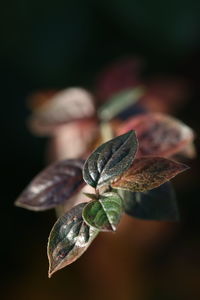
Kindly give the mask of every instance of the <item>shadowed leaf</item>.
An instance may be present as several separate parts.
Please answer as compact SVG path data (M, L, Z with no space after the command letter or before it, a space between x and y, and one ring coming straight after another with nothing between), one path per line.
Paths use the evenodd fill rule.
M128 170L123 173L120 178L115 181L110 185L114 188L129 190L133 192L143 192L157 187L169 180L178 174L188 169L186 165L165 158L155 157L141 157L143 158L136 159Z
M124 198L125 212L129 215L133 217L142 219L147 220L173 221L179 221L179 212L175 194L173 187L170 181L150 191L147 191L143 193L139 192L133 193L134 192L125 191Z
M82 211L86 203L82 203L72 208L69 212L68 212L57 220L51 231L48 242L47 252L49 261L49 278L54 273L59 270L70 264L79 258L86 250L98 233L99 231L87 225L83 220L82 215Z
M106 193L100 196L99 200L95 200L90 202L84 207L83 212L83 217L86 223L91 226L102 231L115 231L119 222L120 222L121 217L123 210L123 206L121 197L116 193L110 192L111 193Z
M117 137L103 144L94 151L89 157L85 163L83 170L83 177L86 182L90 185L98 188L106 184L116 177L123 173L130 166L133 161L135 154L137 150L137 139L134 131L131 131L123 135Z
M139 147L137 155L142 156L150 155L155 156L168 157L173 155L181 151L188 145L192 142L194 138L194 134L191 128L184 124L178 120L167 115L162 114L158 113L147 113L145 114L141 114L131 119L126 122L117 130L117 134L122 134L130 130L134 130L136 131L139 143Z
M69 199L82 188L85 183L82 177L83 160L68 160L60 161L47 167L47 168L36 176L22 193L19 197L15 203L18 206L32 210L39 211L45 210L53 208Z

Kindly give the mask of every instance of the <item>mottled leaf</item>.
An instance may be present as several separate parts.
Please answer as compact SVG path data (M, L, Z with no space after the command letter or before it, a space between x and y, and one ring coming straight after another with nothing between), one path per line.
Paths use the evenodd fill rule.
M142 219L147 220L173 221L179 221L179 212L175 194L173 187L171 182L167 182L162 185L154 189L142 193L138 192L132 193L134 192L125 191L124 199L125 211L127 214L133 217Z
M123 210L123 206L121 197L116 193L110 192L100 195L98 200L95 200L90 202L84 207L83 212L83 217L86 223L91 226L102 231L115 231L120 221Z
M134 130L136 131L139 143L139 147L137 155L140 156L152 155L155 156L168 157L173 155L181 151L188 145L192 142L194 138L194 134L192 130L187 126L178 120L167 115L162 114L158 113L148 113L142 114L132 118L126 122L117 130L116 134L122 134L130 130Z
M49 237L47 250L49 262L49 278L54 273L59 270L70 264L79 258L85 251L96 236L99 231L87 225L83 220L82 215L82 211L86 203L82 203L72 208L69 212L68 212L59 218L55 224L52 229Z
M106 184L125 171L130 166L133 161L135 154L137 150L137 139L134 131L131 131L123 135L117 137L103 144L99 147L90 155L85 164L83 170L83 177L86 182L90 185L98 188Z
M128 170L123 173L116 181L111 184L113 188L129 190L133 192L141 192L155 188L168 181L179 173L184 171L188 169L188 166L165 158L155 157L141 157L143 158L136 159Z
M64 160L53 164L48 167L43 171L36 176L22 193L14 204L32 210L38 211L45 210L56 207L58 205L63 203L70 198L83 187L84 183L82 175L83 160Z
M81 88L68 88L57 93L47 101L45 101L35 110L30 118L29 123L30 128L35 134L40 135L52 135L56 127L61 124L70 122L74 120L90 117L94 115L95 111L93 99L90 93L85 90Z
M110 120L129 107L137 102L141 97L144 93L144 88L141 86L130 89L121 91L113 96L103 105L102 105L98 111L99 118L105 121L109 121Z

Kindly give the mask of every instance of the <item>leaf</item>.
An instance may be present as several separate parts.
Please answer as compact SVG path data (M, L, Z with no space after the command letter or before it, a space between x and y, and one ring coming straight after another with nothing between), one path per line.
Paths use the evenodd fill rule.
M194 140L194 134L191 128L186 125L178 120L167 115L158 113L148 113L144 114L141 114L137 116L130 119L126 122L117 130L116 134L122 134L130 130L134 130L136 131L139 143L139 147L137 155L138 157L145 156L154 156L169 157L181 151Z
M99 118L105 121L109 121L110 120L129 107L134 104L143 96L144 92L144 88L141 86L130 89L124 90L115 94L103 105L100 108L98 112Z
M83 254L94 239L98 233L98 230L88 226L83 220L82 215L82 211L86 203L82 203L72 208L69 212L68 212L57 220L50 233L48 241L47 251L49 262L49 278L54 273L59 270L70 264L79 258Z
M95 111L93 100L93 96L85 90L81 88L69 88L58 92L47 101L42 102L42 104L34 110L29 120L29 125L32 132L38 135L52 135L56 127L64 123L67 123L76 120L90 117L94 115Z
M155 157L141 157L143 158L136 159L133 163L131 167L125 172L114 182L110 185L114 188L129 190L133 192L143 192L157 187L169 180L178 174L188 169L189 167L181 163L176 162L165 158Z
M116 193L110 192L106 193L103 193L105 194L99 196L99 200L95 200L90 202L84 207L83 212L83 217L85 221L88 225L93 227L101 231L115 231L120 221L123 210L123 206L121 197Z
M19 197L15 203L18 206L32 210L37 211L47 210L48 209L53 208L69 199L83 187L84 183L82 176L83 160L68 160L63 160L51 165L43 171L36 176L22 193Z
M83 177L86 182L93 187L98 188L106 184L125 171L130 166L133 161L135 154L137 150L137 139L134 131L131 131L123 135L117 137L103 144L94 151L89 157L85 163L83 170Z
M134 193L126 191L124 197L125 212L129 215L133 217L142 219L147 220L173 221L179 221L180 217L179 216L179 212L175 194L173 187L170 181L150 191L147 191L143 193L138 192Z
M123 90L131 88L137 86L141 84L141 80L139 78L140 73L142 68L143 62L137 58L127 57L115 62L108 66L103 71L97 79L96 89L96 93L100 101L104 101L108 99L113 95Z
M78 158L86 156L87 158L88 153L90 154L89 148L94 139L99 133L99 129L97 123L97 119L92 119L79 120L58 126L54 131L54 135L51 139L49 144L48 151L49 160L54 161L58 159L60 160L68 158L73 159Z

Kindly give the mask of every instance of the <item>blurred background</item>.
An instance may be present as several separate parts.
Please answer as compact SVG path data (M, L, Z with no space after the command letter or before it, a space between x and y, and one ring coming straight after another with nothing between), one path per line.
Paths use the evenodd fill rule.
M95 92L95 83L100 72L111 63L127 57L135 57L143 61L141 79L147 81L153 78L181 78L187 85L187 94L184 102L173 114L194 129L196 133L196 147L199 152L199 115L200 25L200 2L193 0L156 1L106 0L99 1L85 0L31 1L18 0L1 3L0 11L1 33L0 59L1 63L1 177L1 299L39 299L47 300L62 299L171 300L200 299L200 222L199 213L200 207L199 194L200 158L187 162L192 169L174 181L179 203L182 219L180 224L140 221L126 217L118 233L100 235L80 260L59 272L51 279L47 278L48 263L46 253L46 245L49 232L55 221L54 210L36 214L13 206L13 202L27 184L45 165L46 138L33 137L26 127L26 120L29 112L26 106L26 99L34 90L49 89L60 89L70 86L81 86ZM128 230L123 229L128 222Z

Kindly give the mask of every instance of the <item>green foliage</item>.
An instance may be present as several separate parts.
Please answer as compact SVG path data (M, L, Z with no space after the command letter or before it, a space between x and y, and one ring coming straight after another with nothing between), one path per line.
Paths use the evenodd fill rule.
M108 193L105 193L99 196L99 199L90 202L84 207L83 212L83 217L85 221L88 225L100 230L101 231L114 231L116 230L120 220L123 210L123 205L121 197L116 193L112 192Z

